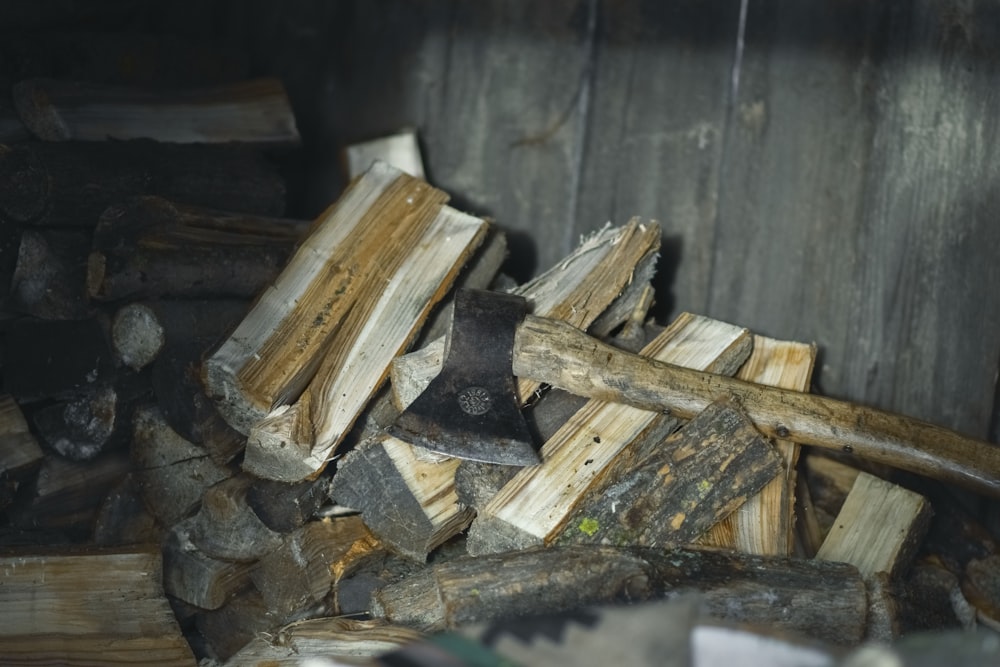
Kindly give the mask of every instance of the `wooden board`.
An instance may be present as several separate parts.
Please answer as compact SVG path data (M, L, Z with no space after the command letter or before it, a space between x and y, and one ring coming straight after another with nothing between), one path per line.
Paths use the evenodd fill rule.
M68 555L8 555L0 559L3 583L0 587L0 603L4 620L0 627L0 662L9 666L46 664L77 665L107 665L150 664L193 667L197 662L180 630L160 584L161 560L157 552L134 551Z

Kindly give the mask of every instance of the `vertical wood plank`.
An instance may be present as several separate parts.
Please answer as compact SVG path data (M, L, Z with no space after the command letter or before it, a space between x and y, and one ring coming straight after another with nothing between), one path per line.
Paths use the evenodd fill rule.
M720 168L733 53L738 27L740 2L687 0L664 3L604 0L601 4L595 55L593 82L575 226L578 234L608 220L622 221L636 215L661 221L664 232L662 256L656 281L658 315L685 310L704 312L711 266L711 254L718 199Z
M712 316L739 322L756 331L817 342L821 351L820 391L911 414L979 436L986 435L997 366L1000 302L994 294L1000 273L987 247L1000 247L1000 229L994 219L1000 208L994 188L999 166L987 156L1000 128L988 109L996 107L998 92L988 82L998 74L998 40L985 3L782 3L763 0L751 4L739 90L728 129L708 311Z

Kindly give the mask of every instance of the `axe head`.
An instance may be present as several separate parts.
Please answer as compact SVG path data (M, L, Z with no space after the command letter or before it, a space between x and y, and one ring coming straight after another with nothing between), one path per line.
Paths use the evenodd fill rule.
M390 435L414 445L452 457L503 465L526 466L541 462L517 400L512 367L512 358L515 333L527 310L525 298L481 290L461 289L456 295L451 331L446 341L445 358L441 372L388 429Z

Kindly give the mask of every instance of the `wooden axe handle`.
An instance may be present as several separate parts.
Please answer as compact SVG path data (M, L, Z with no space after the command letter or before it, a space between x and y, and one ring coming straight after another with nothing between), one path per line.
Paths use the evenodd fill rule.
M1000 497L1000 447L923 421L822 396L774 388L719 375L692 370L631 354L607 345L564 322L528 315L517 330L513 355L513 375L547 383L575 394L671 414L689 420L721 395L733 395L763 434L804 444L839 450L876 462L965 487L979 493Z

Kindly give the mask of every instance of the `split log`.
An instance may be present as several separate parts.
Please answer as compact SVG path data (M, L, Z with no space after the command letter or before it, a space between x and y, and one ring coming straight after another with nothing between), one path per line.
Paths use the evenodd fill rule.
M248 475L237 475L220 482L209 488L203 494L199 510L191 519L188 525L188 536L192 544L207 556L221 560L241 562L254 562L278 548L281 543L281 535L271 530L264 525L246 502L246 494L253 481Z
M238 211L267 216L281 216L285 207L285 184L275 168L253 149L232 145L187 145L163 144L146 140L122 142L86 142L28 143L0 148L0 220L9 225L94 228L102 212L110 205L139 195L157 195L174 201L226 211Z
M701 539L704 544L732 548L748 553L767 555L792 555L794 543L796 471L799 454L798 444L787 440L775 439L775 445L783 459L783 473ZM753 353L735 377L750 382L792 390L808 391L817 353L817 346L787 341L781 341L755 334Z
M780 456L769 442L763 438L746 416L731 400L723 398L714 403L635 464L619 470L621 476L606 474L598 488L579 501L575 510L553 542L665 547L691 543L714 525L728 516L779 474L783 467Z
M177 143L220 143L235 142L279 146L294 146L301 142L288 97L279 79L267 78L196 88L144 88L80 81L35 78L20 81L12 87L12 97L20 119L33 135L44 141L90 141L144 139Z
M42 555L22 553L0 557L4 580L0 590L0 605L4 610L4 623L0 624L0 662L9 666L46 664L75 665L115 664L151 664L193 667L197 663L179 628L160 584L161 561L158 553L136 552L105 552L71 555Z
M44 455L35 437L30 430L27 422L19 406L12 396L4 394L0 396L0 477L17 477L40 464Z
M116 374L114 360L105 328L98 319L73 320L39 320L24 318L11 323L6 336L6 348L17 353L4 355L4 383L6 391L22 402L47 398L73 398L82 389L99 384L112 382Z
M459 460L426 455L425 451L378 432L343 459L334 480L333 495L339 503L360 510L370 528L394 550L422 561L428 552L466 527L473 516L470 508L459 502L454 482ZM626 292L626 285L634 281L646 281L659 243L659 232L655 225L643 226L635 220L625 227L609 229L586 241L558 266L541 275L528 286L516 290L532 300L536 311L549 316L570 318L580 326L589 326ZM441 338L420 351L395 360L393 366L394 400L412 400L431 379L426 370L439 371L444 344ZM628 293L628 308L616 309L632 313L635 309L633 294ZM533 392L532 386L524 385L523 391Z
M920 495L866 473L861 472L834 523L833 527L817 553L816 558L850 563L856 566L864 577L870 577L881 571L893 577L910 567L929 526L931 509L926 499Z
M316 515L318 511L329 499L331 480L329 476L323 475L316 479L292 484L256 479L247 491L246 500L253 511L268 528L279 533L288 533L302 526Z
M348 177L353 179L361 175L371 167L375 161L380 160L416 178L426 180L416 129L408 128L395 134L349 145L344 151L344 155Z
M668 595L695 593L700 594L705 612L717 618L772 627L840 645L856 645L864 636L867 599L865 586L856 568L848 564L755 556L730 552L686 548L667 551L582 545L525 550L480 557L466 557L431 566L413 576L379 590L372 598L372 614L428 633L506 617L559 612L592 604L656 599Z
M215 462L206 450L184 439L169 427L157 406L141 406L133 417L133 436L131 446L131 459L142 496L154 517L168 527L191 515L197 508L207 488L233 475L231 471Z
M222 415L240 432L250 433L244 467L256 476L294 483L324 469L332 454L388 375L389 364L414 338L432 305L442 297L485 234L487 223L443 206L447 195L380 162L346 191L336 205L320 220L279 277L229 339L206 361L205 378L210 394L219 398Z
M190 541L191 518L173 525L163 544L163 585L166 593L188 604L207 610L219 609L236 593L250 586L250 572L254 564L220 560L209 557L196 548Z
M314 657L323 661L354 661L377 657L423 638L422 634L406 627L388 624L381 620L357 620L342 618L318 618L293 623L270 635L259 635L224 663L232 667L293 667L307 662Z
M802 468L804 478L809 488L812 510L816 519L819 532L819 542L815 544L817 550L831 528L857 478L862 473L859 469L825 455L818 451L812 451L804 458Z
M368 527L392 549L414 560L423 561L429 552L467 527L474 516L472 509L459 504L453 480L460 460L449 458L420 459L418 448L383 434L362 443L342 459L334 476L331 495L338 503L360 511Z
M45 457L35 478L25 486L16 504L8 509L7 515L11 526L33 531L56 531L72 541L83 541L91 539L97 513L108 491L123 479L130 469L128 458L115 452L84 463L72 462L56 455L49 455Z
M39 229L25 229L21 234L16 263L11 280L10 295L7 303L12 310L43 319L85 319L90 313L86 289L87 255L91 240L90 232L67 230Z
M308 609L320 609L328 614L332 587L341 579L381 553L382 547L357 515L309 522L285 537L283 543L259 562L251 574L251 579L262 595L267 608L271 613L287 622L292 614Z
M373 285L375 294L369 293L371 310L358 308L347 313L337 338L337 354L327 354L318 368L316 376L296 403L287 410L281 405L256 425L249 436L245 467L259 476L294 482L321 471L367 405L387 379L391 360L409 345L418 332L432 305L444 295L458 271L481 240L486 228L485 221L443 207L386 285Z
M620 456L628 457L628 446L648 435L654 441L675 429L677 424L673 417L620 404L591 400L541 448L542 464L521 469L480 512L470 529L467 547L470 554L487 554L551 543L564 529L569 519L588 493L599 486L610 465ZM750 354L751 336L745 329L713 320L684 313L656 339L644 348L641 354L676 365L722 373L734 373Z
M276 278L296 244L306 233L309 224L301 221L219 211L177 203L155 196L145 196L114 204L103 211L97 221L88 263L87 288L91 298L103 301L171 297L188 299L227 298L251 299Z

